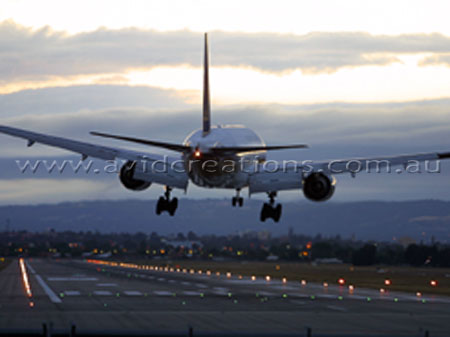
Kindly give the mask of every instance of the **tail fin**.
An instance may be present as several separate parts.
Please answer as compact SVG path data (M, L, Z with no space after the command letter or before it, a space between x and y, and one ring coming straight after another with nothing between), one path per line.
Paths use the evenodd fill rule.
M208 44L208 40L207 33L205 33L204 38L204 68L203 91L203 136L206 136L210 131L211 122L210 115L210 101L209 78L209 59Z

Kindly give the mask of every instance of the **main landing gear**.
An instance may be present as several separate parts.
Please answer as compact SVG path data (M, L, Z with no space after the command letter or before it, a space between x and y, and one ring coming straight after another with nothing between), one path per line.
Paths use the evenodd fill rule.
M176 197L171 200L170 198L170 194L172 189L170 187L166 186L166 190L164 194L164 196L161 196L158 201L156 207L156 214L159 215L164 211L168 212L171 217L175 214L178 204L178 200Z
M244 206L243 205L243 199L244 198L240 197L240 189L236 189L236 197L235 195L232 199L232 206L235 207L238 205L240 207Z
M269 199L269 203L264 203L260 214L260 219L263 223L267 218L270 218L274 220L274 222L278 222L281 216L282 209L282 205L278 203L275 207L274 205L277 192L269 192L268 195Z

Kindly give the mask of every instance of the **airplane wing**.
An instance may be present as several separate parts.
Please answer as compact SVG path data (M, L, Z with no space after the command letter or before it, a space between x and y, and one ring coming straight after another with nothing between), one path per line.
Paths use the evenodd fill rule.
M83 160L90 157L106 160L124 159L130 161L137 161L149 163L158 163L158 168L147 174L140 172L139 179L154 183L158 183L172 187L186 189L188 182L188 177L181 166L181 162L176 165L166 165L180 160L180 158L158 155L159 154L142 153L135 151L98 145L66 138L42 134L21 129L0 125L0 133L2 133L21 138L26 139L29 147L35 143L39 143L68 150L77 153L81 154Z
M405 155L362 158L356 158L321 161L313 161L295 162L291 161L279 162L268 166L263 163L251 168L249 183L249 193L270 192L284 190L302 189L302 180L310 174L314 172L322 172L328 175L332 175L348 173L354 175L361 172L392 172L392 167L402 166L405 171L411 168L416 169L412 166L420 162L446 159L450 159L450 152L432 152L428 153L410 154Z

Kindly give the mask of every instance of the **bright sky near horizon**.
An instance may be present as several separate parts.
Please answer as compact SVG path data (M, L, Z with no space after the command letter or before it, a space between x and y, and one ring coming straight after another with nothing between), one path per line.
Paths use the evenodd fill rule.
M365 1L355 0L331 1L195 1L179 0L157 1L84 1L39 1L3 0L0 6L0 21L9 20L20 28L36 33L45 26L51 27L44 36L64 32L69 35L58 36L59 41L70 40L70 36L80 37L84 34L91 34L100 27L108 32L133 27L142 30L155 30L159 32L185 31L198 32L211 31L212 65L212 96L215 104L261 103L279 103L294 104L342 101L353 102L391 102L450 97L450 40L421 48L421 39L433 38L437 34L445 38L450 37L450 22L447 17L450 10L450 1ZM219 47L214 35L214 30L237 35L248 33L280 33L280 40L293 34L308 39L311 32L332 33L358 32L367 33L367 40L391 37L400 43L405 39L401 34L409 34L412 41L419 39L411 50L384 50L382 41L377 47L367 46L365 39L347 41L351 48L361 54L349 56L348 63L331 69L326 63L318 70L314 68L319 60L315 44L321 48L320 62L332 63L343 55L343 45L321 42L320 35L308 45L315 50L301 49L291 52L286 42L267 43L269 49L279 48L279 54L291 55L289 70L275 73L251 64L241 64L237 61L219 65L215 62ZM23 89L103 83L113 84L146 85L183 91L197 91L197 95L189 96L189 103L200 103L201 67L181 61L175 64L156 64L125 67L116 71L103 71L65 75L49 73L42 77L32 78L26 76L0 83L0 93L12 93ZM295 65L296 55L314 71L303 64ZM155 50L156 57L163 58L166 51ZM239 59L239 46L236 51L230 50ZM251 58L251 48L246 58ZM274 56L273 65L278 61Z

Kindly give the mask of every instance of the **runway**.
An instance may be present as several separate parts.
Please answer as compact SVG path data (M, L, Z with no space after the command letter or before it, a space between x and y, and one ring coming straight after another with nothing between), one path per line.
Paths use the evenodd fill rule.
M205 333L212 336L216 333L244 334L281 334L304 335L308 326L314 334L333 335L407 335L422 336L428 330L431 336L448 336L450 332L450 298L442 296L430 296L387 292L383 294L378 291L366 289L354 289L352 293L348 288L335 285L310 284L302 285L298 282L244 278L203 272L184 270L150 270L133 266L111 266L95 264L80 260L25 259L33 296L28 299L24 290L18 261L14 261L0 273L0 331L19 329L39 330L44 322L52 322L55 330L67 330L73 322L79 332L112 332L120 333L159 332L186 332L191 326L195 333Z

